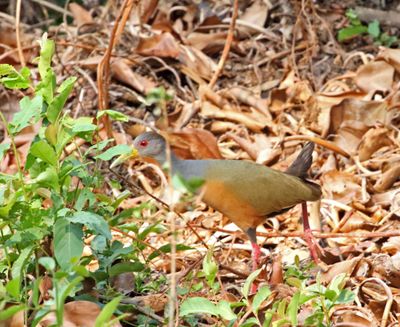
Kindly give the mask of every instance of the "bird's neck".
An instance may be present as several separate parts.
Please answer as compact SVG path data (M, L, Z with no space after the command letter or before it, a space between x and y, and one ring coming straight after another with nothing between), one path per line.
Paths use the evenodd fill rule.
M168 159L167 153L165 152L154 158L159 162L159 163L162 167L163 166L168 163L172 164L171 165L170 169L172 173L175 173L178 168L180 163L182 160L177 157L176 156L171 150L169 160Z

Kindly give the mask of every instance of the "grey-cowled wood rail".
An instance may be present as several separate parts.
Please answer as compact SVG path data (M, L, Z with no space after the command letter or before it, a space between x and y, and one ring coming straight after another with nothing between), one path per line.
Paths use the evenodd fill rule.
M321 196L320 186L307 180L307 172L311 165L314 144L310 142L303 147L301 152L285 173L262 165L247 161L211 159L201 160L185 160L177 158L171 150L170 156L171 168L171 174L179 174L185 179L189 180L194 178L203 180L202 199L205 203L225 215L248 235L252 245L253 270L258 268L261 251L256 239L256 228L268 218L301 203L305 236L312 258L318 263L317 248L309 225L306 201L317 201ZM154 159L162 166L167 160L167 144L165 139L160 135L154 132L146 132L135 138L133 145L136 150L134 156ZM112 164L121 163L121 158Z

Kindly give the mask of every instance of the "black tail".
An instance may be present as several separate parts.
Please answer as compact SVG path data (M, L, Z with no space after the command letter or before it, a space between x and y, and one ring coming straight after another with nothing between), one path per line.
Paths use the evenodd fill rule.
M314 143L312 142L308 142L303 148L299 155L286 171L286 173L305 179L308 178L308 173L307 173L312 163L312 153L314 149Z

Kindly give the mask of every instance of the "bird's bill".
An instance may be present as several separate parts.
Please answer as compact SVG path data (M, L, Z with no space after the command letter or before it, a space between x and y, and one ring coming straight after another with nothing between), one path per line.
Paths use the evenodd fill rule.
M114 160L110 166L110 168L113 168L118 166L124 162L130 159L133 159L138 157L138 152L136 148L133 148L131 152L132 153L124 154L120 155L116 160Z

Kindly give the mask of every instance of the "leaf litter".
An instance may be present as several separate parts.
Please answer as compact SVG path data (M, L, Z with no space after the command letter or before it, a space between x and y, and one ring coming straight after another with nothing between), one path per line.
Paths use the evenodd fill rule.
M345 273L350 277L345 284L357 294L354 304L335 307L330 314L335 325L395 326L399 315L400 265L400 235L392 236L384 233L399 230L400 190L399 104L400 50L381 47L377 50L345 50L335 40L329 26L336 28L341 24L341 15L329 15L322 6L309 2L282 2L272 7L268 1L256 1L240 4L234 37L227 62L214 88L207 86L215 72L227 37L232 11L230 1L191 1L183 3L148 1L136 3L111 57L111 76L108 93L110 107L128 115L131 122L113 125L113 134L118 144L128 143L143 130L143 126L164 127L161 109L147 101L148 93L156 87L163 87L174 95L166 105L168 125L164 130L174 151L183 158L219 158L253 160L281 170L291 162L303 141L307 139L331 141L339 153L317 145L312 172L313 178L322 185L323 197L312 217L312 223L324 252L321 258L326 266L320 274L323 283L328 284L339 274ZM178 296L180 300L196 296L217 300L238 301L239 289L250 272L250 246L245 236L223 216L196 200L180 206L177 222L178 242L190 246L191 250L179 251L174 259L168 252L156 257L150 265L154 275L169 276L171 259L176 260L178 287L189 291ZM98 96L96 70L108 45L112 26L119 9L118 1L91 8L72 3L67 8L74 21L48 27L49 37L56 41L57 51L55 66L57 78L77 77L79 85L67 105L75 117L83 115L97 116ZM308 253L302 240L299 207L269 219L259 229L265 254L262 282L271 285L278 298L294 298L294 289L284 290L282 269L295 264L296 256L308 261ZM164 287L140 296L134 290L132 276L122 275L114 281L114 287L128 296L128 300L149 308L161 318L166 309L168 289ZM134 162L120 170L154 195L163 198L166 181L155 164ZM189 290L199 280L186 280L190 271L199 272L207 249L204 245L213 246L213 255L219 265L217 273L223 292L211 293L205 288ZM65 305L66 317L71 326L92 325L100 311L97 305L80 301L72 301ZM22 49L24 58L31 68L39 49L32 40L40 38L42 30L23 25ZM15 34L4 33L1 37L0 63L19 64ZM165 208L155 202L155 210L141 209L142 228L159 218L169 227ZM144 241L152 245L143 250L145 256L169 242L169 232L150 233ZM123 180L122 184L133 193L121 203L121 208L133 208L149 200ZM33 132L28 127L15 141L24 163ZM11 152L7 152L1 167L1 172L16 173L16 163ZM2 103L14 103L22 94L1 88ZM112 236L126 244L133 243L132 234L121 227ZM15 32L11 19L0 22L1 29ZM203 325L220 324L215 317L203 316ZM17 106L3 104L2 111L8 115ZM47 315L41 326L52 324L54 317ZM307 316L307 307L298 312L300 320ZM270 237L264 237L272 230L277 233ZM369 232L377 232L376 236L367 237ZM109 187L105 192L119 192Z

